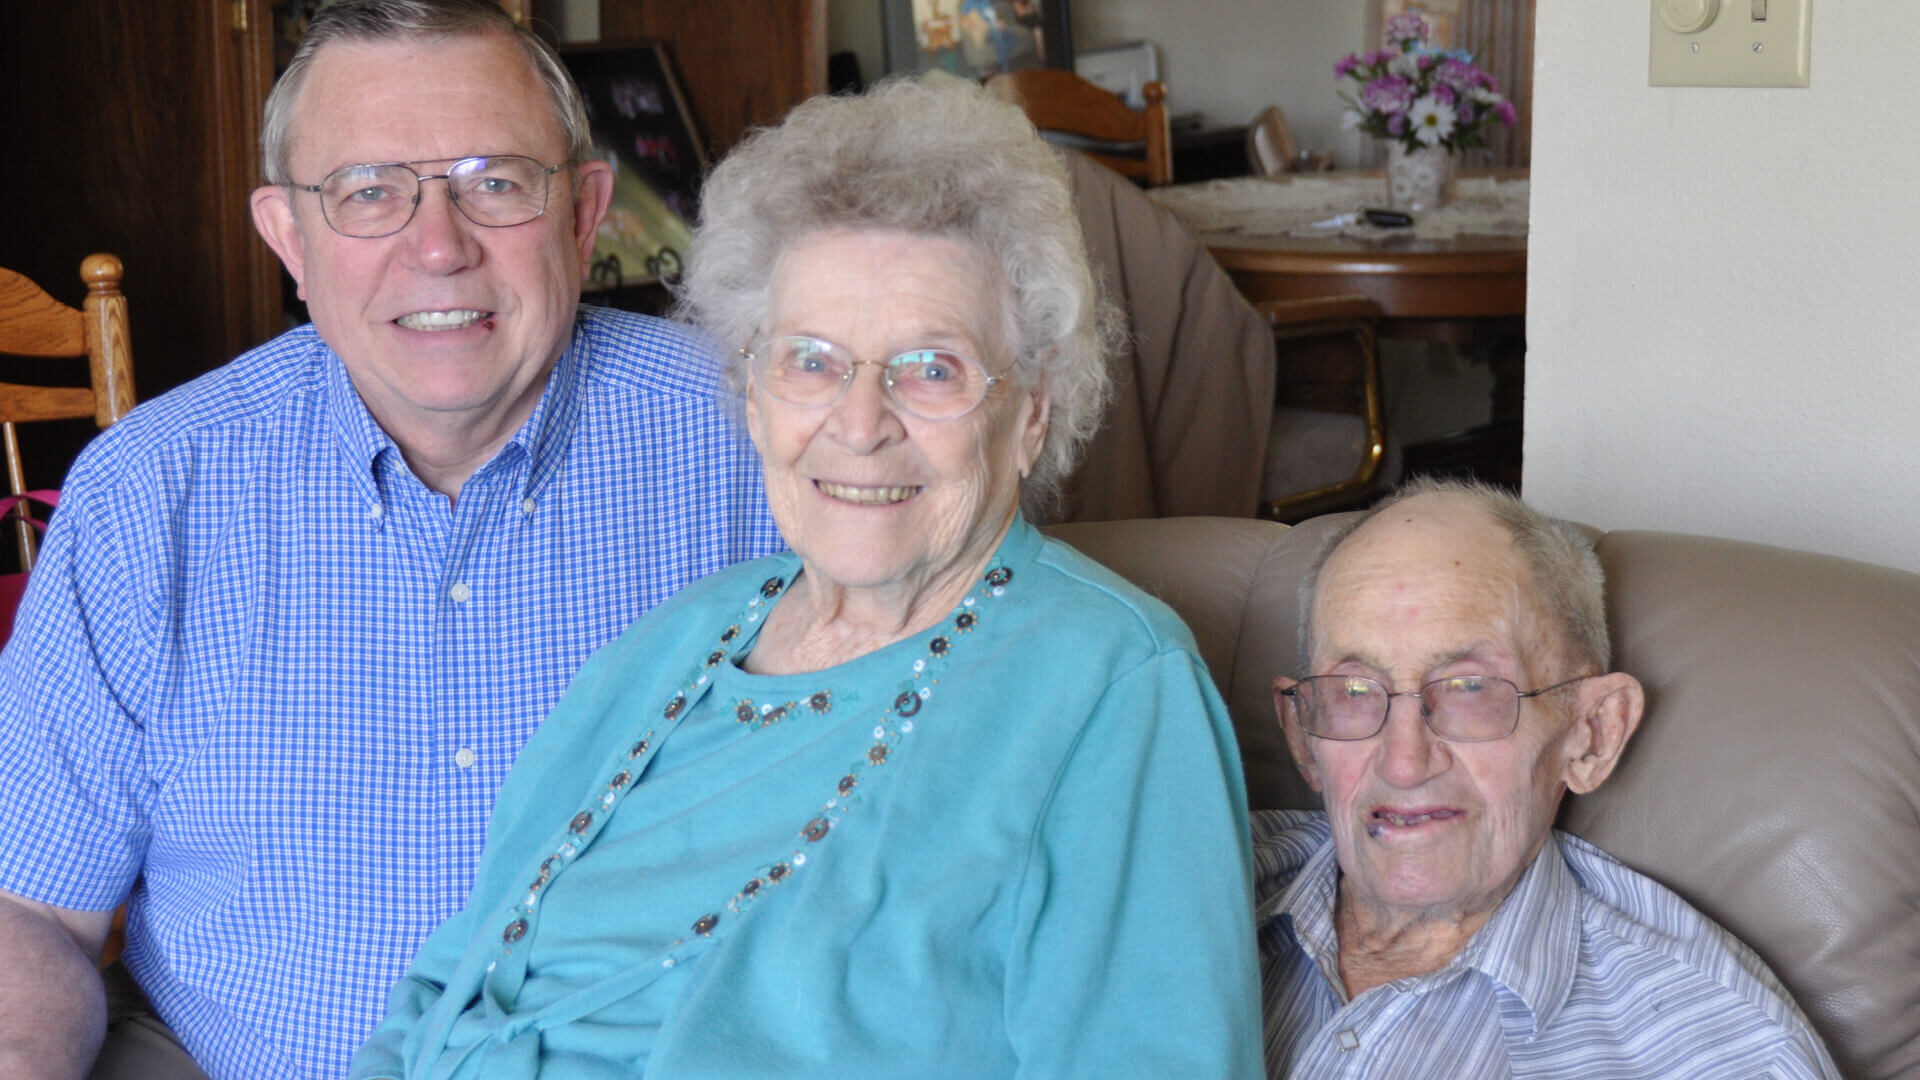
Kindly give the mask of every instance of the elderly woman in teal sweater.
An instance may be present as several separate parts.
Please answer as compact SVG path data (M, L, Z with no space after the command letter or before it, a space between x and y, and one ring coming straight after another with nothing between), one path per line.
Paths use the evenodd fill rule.
M892 82L864 97L814 100L740 147L709 179L682 310L734 351L731 374L790 553L735 567L689 587L592 659L520 757L501 792L469 905L432 935L391 995L387 1018L354 1060L353 1077L1255 1077L1261 1068L1245 801L1232 727L1188 632L1167 608L1027 523L1020 506L1046 502L1098 421L1115 321L1089 270L1063 170L1018 111L953 78Z

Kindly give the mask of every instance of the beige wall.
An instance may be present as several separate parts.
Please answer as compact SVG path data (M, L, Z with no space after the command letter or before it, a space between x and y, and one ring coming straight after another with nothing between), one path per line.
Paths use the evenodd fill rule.
M1158 46L1162 78L1168 83L1173 113L1202 112L1209 126L1244 125L1269 104L1280 104L1301 147L1332 151L1342 164L1354 164L1358 138L1338 128L1341 104L1330 68L1339 57L1364 46L1365 0L1076 0L1071 11L1076 48L1085 49L1135 40L1150 40ZM883 72L879 0L830 0L829 49L853 49L860 57L862 74L871 81Z
M1920 28L1905 5L1882 0L1813 0L1810 89L1653 88L1646 85L1649 10L1643 1L1545 0L1538 9L1526 402L1525 493L1548 509L1608 528L1643 527L1734 536L1920 569L1920 364L1913 355L1920 313L1920 210L1914 199L1920 145L1907 130Z

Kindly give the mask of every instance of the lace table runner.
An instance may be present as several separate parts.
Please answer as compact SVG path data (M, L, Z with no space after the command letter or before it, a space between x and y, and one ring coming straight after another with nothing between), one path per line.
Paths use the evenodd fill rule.
M1387 229L1369 224L1357 213L1364 208L1386 206L1385 180L1378 175L1332 174L1276 180L1243 178L1149 189L1148 195L1200 232L1387 240L1411 236L1423 240L1447 240L1463 234L1525 237L1528 224L1528 180L1485 177L1458 178L1454 200L1443 208L1413 214L1413 226Z

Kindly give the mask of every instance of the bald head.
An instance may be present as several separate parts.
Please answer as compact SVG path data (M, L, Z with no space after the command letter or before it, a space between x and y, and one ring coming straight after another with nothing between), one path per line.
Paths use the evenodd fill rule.
M1589 541L1578 527L1541 513L1506 491L1473 481L1421 479L1408 484L1329 541L1313 571L1306 576L1301 605L1303 656L1311 666L1319 640L1316 611L1326 574L1338 563L1363 565L1385 557L1403 561L1444 554L1439 568L1452 561L1481 564L1504 571L1505 579L1518 589L1530 622L1531 645L1545 657L1557 657L1570 673L1608 671L1611 655L1604 602L1604 573Z

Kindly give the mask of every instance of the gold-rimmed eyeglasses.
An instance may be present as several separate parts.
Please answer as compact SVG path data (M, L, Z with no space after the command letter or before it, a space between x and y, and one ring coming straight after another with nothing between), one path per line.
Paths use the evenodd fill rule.
M887 395L902 410L921 419L937 421L954 420L976 409L991 387L1007 378L1002 374L989 374L980 363L951 349L931 347L910 349L882 361L857 361L849 350L824 339L799 334L771 338L753 349L740 351L750 364L754 381L779 401L805 408L825 407L838 400L851 384L858 365L878 366Z
M1393 698L1414 697L1420 700L1422 721L1435 735L1453 742L1493 741L1507 737L1517 729L1521 701L1559 690L1595 675L1578 676L1537 690L1523 691L1506 678L1476 674L1462 674L1430 681L1414 691L1392 692L1376 678L1354 675L1318 675L1305 678L1278 692L1294 701L1300 726L1309 736L1338 741L1357 741L1371 738L1384 728Z
M324 219L335 232L347 237L373 239L398 233L411 222L421 199L421 184L431 180L446 180L451 201L469 221L484 227L505 228L530 222L545 213L552 175L569 165L568 161L549 166L522 155L471 156L453 161L440 173L422 173L413 167L427 161L353 164L332 171L318 184L290 184L294 189L318 194Z

